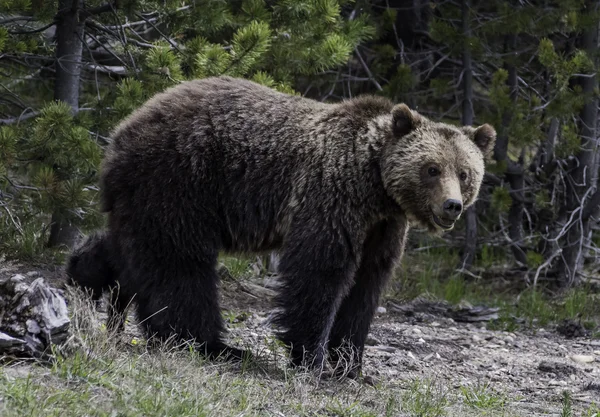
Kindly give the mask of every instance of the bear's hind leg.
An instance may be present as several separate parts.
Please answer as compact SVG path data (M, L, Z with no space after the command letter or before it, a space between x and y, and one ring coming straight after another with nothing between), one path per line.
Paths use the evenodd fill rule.
M218 300L218 278L215 268L216 261L203 263L193 262L162 262L161 268L156 268L151 276L146 275L146 282L137 293L134 300L137 304L139 320L148 337L154 337L163 342L174 337L176 342L190 342L203 354L212 358L220 356L233 360L241 360L249 354L245 351L227 346L223 341L224 326Z
M404 220L394 220L382 221L371 230L365 242L361 264L355 276L355 283L348 294L344 299L337 313L336 320L331 332L329 347L329 359L337 374L342 374L354 378L358 376L361 369L363 352L365 343L373 316L378 304L381 293L393 271L394 266L402 254L407 227Z
M120 332L124 330L126 321L127 311L130 305L134 301L133 297L127 296L120 286L121 285L117 282L110 288L109 301L107 308L107 328L111 331Z

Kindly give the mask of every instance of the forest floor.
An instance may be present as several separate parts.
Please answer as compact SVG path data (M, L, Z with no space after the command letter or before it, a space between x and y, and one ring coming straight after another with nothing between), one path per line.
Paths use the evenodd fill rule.
M5 361L0 370L0 416L293 416L566 416L600 417L600 339L590 336L568 338L556 331L555 325L500 330L490 322L467 323L452 319L447 303L421 298L406 304L390 299L384 301L373 323L364 358L364 380L318 380L310 373L289 368L283 350L274 338L268 322L273 292L271 279L255 278L251 280L225 280L222 285L222 305L229 330L228 340L231 344L251 349L255 358L240 364L205 361L192 351L177 349L147 350L130 313L124 335L108 334L103 323L105 314L72 293L67 293L72 314L73 337L67 349L51 364L26 361ZM0 265L0 278L32 270L15 264ZM62 277L59 270L41 272L49 282L58 282Z

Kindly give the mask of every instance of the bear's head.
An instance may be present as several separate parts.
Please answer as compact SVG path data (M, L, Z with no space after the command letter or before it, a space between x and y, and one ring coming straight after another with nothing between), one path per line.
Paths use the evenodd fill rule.
M436 123L414 111L404 104L399 104L393 107L388 132L388 138L383 146L381 157L381 169L383 182L388 194L404 211L411 222L426 227L433 233L440 233L451 229L462 213L476 200L484 174L484 159L493 149L497 133L492 126L485 124L476 128L468 126L458 127L443 123Z

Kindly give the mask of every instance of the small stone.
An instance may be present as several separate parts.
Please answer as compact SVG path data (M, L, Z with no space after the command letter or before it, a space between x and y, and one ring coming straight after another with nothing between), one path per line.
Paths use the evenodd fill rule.
M511 344L514 343L515 340L513 336L508 335L504 337L504 342L507 343Z
M600 350L596 350L592 352L594 353L594 355L600 356Z
M570 377L571 380L574 381L576 380L576 378L575 374L571 374Z
M433 357L434 355L435 354L431 353L427 355L423 358L423 361L427 361Z
M377 314L384 314L388 311L387 310L385 307L381 306L379 306L376 311Z
M27 331L30 333L35 334L39 334L41 331L41 329L39 325L35 320L30 319L26 321Z
M580 363L591 363L595 360L593 356L589 355L571 355L570 358L574 361Z
M475 335L472 336L472 338L473 342L481 342L483 339L479 336L475 334Z
M381 341L373 335L369 334L365 342L366 345L371 346L380 345L381 343Z
M391 346L374 346L373 348L379 351L390 353L396 352L397 349Z
M435 327L439 327L440 325L440 323L435 321L431 323L430 326Z
M370 375L365 375L362 379L364 384L372 386L375 386L377 383L377 379L374 377Z
M578 371L574 366L567 364L558 362L548 361L542 361L538 366L538 370L547 373L558 375L569 375L574 374Z
M419 338L417 342L419 344L424 344L426 343L424 339L423 338Z
M413 329L413 333L418 334L422 334L422 332L419 328L415 327Z

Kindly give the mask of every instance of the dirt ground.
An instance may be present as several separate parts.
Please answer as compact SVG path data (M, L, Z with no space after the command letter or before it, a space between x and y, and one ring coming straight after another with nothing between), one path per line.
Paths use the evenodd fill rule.
M461 387L486 384L495 392L507 397L508 415L531 416L546 415L561 416L561 398L564 391L571 392L574 415L579 416L593 404L600 405L600 341L584 337L568 339L558 334L553 327L528 331L511 332L488 330L486 322L474 323L458 322L447 316L435 305L399 312L397 302L390 300L383 302L373 323L364 358L364 373L377 383L405 385L414 379L434 381L446 390L457 390ZM268 351L273 339L269 321L269 314L272 307L273 283L271 279L257 279L242 282L227 280L222 283L222 308L230 331L228 336L230 343L250 348L259 355ZM0 265L0 277L26 271L20 266ZM42 275L59 286L62 279L61 271L42 271ZM138 334L134 318L130 316L126 332L134 337ZM450 405L449 415L463 415L459 405Z
M563 391L571 392L574 415L579 415L593 404L600 405L600 341L583 337L568 339L557 333L553 327L514 332L487 330L487 323L464 323L445 316L438 303L425 301L414 303L416 308L409 308L402 312L397 312L397 301L383 301L373 322L364 359L364 373L385 383L406 382L416 379L434 381L449 389L486 384L495 392L505 395L516 415L528 416L547 415L561 415ZM240 322L229 325L232 340L242 345L259 346L272 335L267 322L271 304L267 301L272 294L269 281L259 280L243 284L225 284L222 305Z

